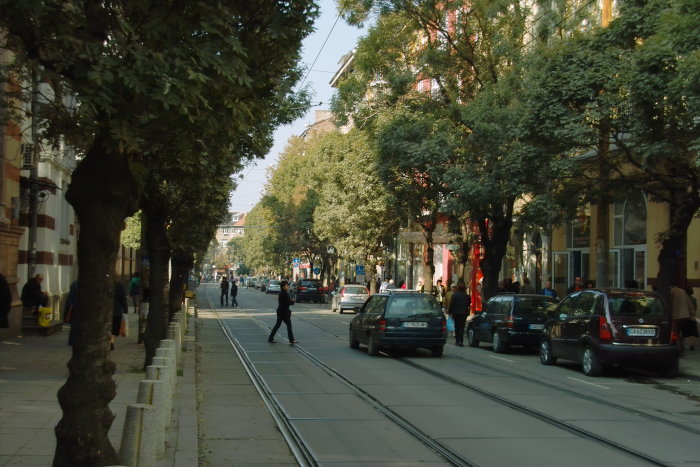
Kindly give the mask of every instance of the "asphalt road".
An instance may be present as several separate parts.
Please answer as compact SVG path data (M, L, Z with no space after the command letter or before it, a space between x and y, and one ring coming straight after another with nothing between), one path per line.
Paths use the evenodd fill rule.
M332 313L329 305L294 304L292 319L298 346L287 345L284 324L278 333L276 345L265 340L275 321L276 295L268 295L253 289L239 288L239 308L220 308L217 284L201 284L198 293L199 301L208 296L223 325L300 444L318 465L381 465L572 466L700 465L700 401L698 383L662 379L652 374L623 370L598 378L587 378L575 364L541 365L536 354L516 349L512 353L495 355L487 343L478 348L461 348L448 343L444 357L432 358L427 350L369 357L364 347L354 351L348 347L348 324L353 315Z

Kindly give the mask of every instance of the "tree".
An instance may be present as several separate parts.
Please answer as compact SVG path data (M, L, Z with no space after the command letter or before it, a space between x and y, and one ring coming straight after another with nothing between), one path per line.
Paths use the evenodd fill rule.
M575 186L599 203L606 202L590 187L597 187L602 180L618 190L643 189L653 200L668 203L670 214L669 229L660 236L659 272L657 278L658 289L665 293L674 279L684 279L677 263L677 252L683 250L688 226L700 208L700 165L698 159L700 132L697 117L700 113L700 63L698 59L700 6L691 0L652 0L623 3L619 16L605 29L578 35L540 50L533 58L528 84L533 115L531 127L543 144L558 149L570 180L582 181ZM593 158L571 158L591 149L595 151Z
M336 132L321 136L310 149L311 157L318 162L315 168L316 178L319 182L319 202L313 214L313 230L321 241L321 246L333 246L340 257L363 262L372 278L377 265L384 255L384 250L392 241L392 237L399 225L399 221L392 196L386 190L377 166L379 161L377 151L363 132L354 130L346 134Z
M66 196L74 208L81 227L78 242L79 269L77 307L80 311L67 382L58 393L64 416L56 428L57 443L54 466L110 465L116 462L116 453L106 436L114 416L107 406L115 394L114 363L109 360L106 329L111 310L114 265L125 218L136 212L146 178L140 177L136 162L149 163L140 157L157 152L149 144L159 119L173 112L188 118L198 126L236 139L246 134L262 118L273 128L278 110L287 106L285 97L299 74L293 71L301 40L308 34L317 9L311 1L283 2L276 1L220 3L212 5L183 2L126 1L121 3L47 0L31 2L1 1L0 25L7 33L5 46L31 69L40 69L43 78L53 83L58 102L68 95L77 95L80 104L75 108L57 105L48 122L48 135L61 135L82 154Z

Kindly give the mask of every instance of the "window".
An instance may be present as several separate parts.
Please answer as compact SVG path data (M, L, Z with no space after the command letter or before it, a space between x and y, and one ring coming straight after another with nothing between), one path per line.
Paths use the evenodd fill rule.
M580 293L580 295L573 310L573 315L577 317L587 317L593 315L595 310L596 304L596 294L587 292Z
M618 194L615 200L614 207L614 244L617 246L646 244L646 232L647 210L645 195L640 190L635 190L625 195Z

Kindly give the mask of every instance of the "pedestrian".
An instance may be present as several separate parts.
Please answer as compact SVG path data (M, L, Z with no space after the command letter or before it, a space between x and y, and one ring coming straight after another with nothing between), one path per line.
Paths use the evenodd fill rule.
M442 279L438 279L436 283L434 291L436 298L438 302L442 306L444 302L445 292L446 294L445 288L442 283Z
M0 274L0 328L9 328L9 314L11 310L12 298L11 290L7 281L4 275Z
M149 302L149 288L144 288L142 291L142 297L140 306L140 310L138 316L138 327L137 344L143 344L144 336L148 326L147 320L150 307Z
M466 287L464 282L460 281L457 286L457 291L452 295L449 311L449 315L452 316L455 326L455 337L457 346L463 347L464 330L467 317L470 311L471 297L466 292Z
M122 322L128 314L128 304L126 290L124 286L119 282L115 280L114 287L112 325L110 340L110 349L114 350L116 336L119 336L122 328Z
M523 282L521 287L520 288L520 294L534 294L535 292L534 288L532 286L528 277L523 277Z
M276 311L277 315L277 321L270 334L268 340L269 343L275 343L274 337L282 323L284 322L287 328L288 339L290 344L295 344L299 342L294 339L292 328L291 319L291 311L289 307L294 304L294 301L290 298L288 293L289 285L288 281L285 280L280 283L280 292L278 298L278 307Z
M141 305L142 297L142 283L139 271L135 271L129 283L128 288L128 294L132 299L133 304L134 308L134 313L139 313Z
M457 285L452 285L449 290L445 294L443 302L443 309L445 314L448 315L448 320L452 320L451 330L448 329L449 335L453 338L455 334L454 329L454 320L450 314L449 315L449 310L454 293L457 292Z
M238 305L237 299L238 287L237 282L234 280L231 284L231 302L232 307L237 307Z
M396 289L396 287L393 279L389 279L386 289L387 290L391 290Z
M41 284L43 280L43 276L40 274L36 274L35 276L29 279L22 289L21 300L24 307L33 309L33 313L37 315L39 307L46 307L48 304L48 293L41 290Z
M583 285L583 281L582 278L577 276L575 279L574 284L571 285L567 290L567 294L574 293L572 292L580 291L584 289Z
M698 329L698 313L697 315L698 310L697 301L694 296L694 292L692 287L686 287L686 292L690 300L692 308L690 317L692 322L694 323L694 328L690 330L690 335L696 337L700 337L699 335L700 333ZM690 344L690 351L694 350L694 345Z
M540 292L540 294L543 295L555 298L558 298L558 295L555 289L552 288L552 284L550 279L545 282L545 286Z
M595 287L595 282L592 280L587 280L586 283L585 288L588 289L594 289Z
M220 285L221 293L220 302L220 306L224 307L224 303L225 301L225 306L228 306L229 283L226 276L224 275L221 280Z
M693 317L695 313L692 302L685 289L678 287L677 284L673 284L670 289L670 293L672 316L680 335L680 345L681 353L685 352L684 339L687 337L698 336L697 324Z

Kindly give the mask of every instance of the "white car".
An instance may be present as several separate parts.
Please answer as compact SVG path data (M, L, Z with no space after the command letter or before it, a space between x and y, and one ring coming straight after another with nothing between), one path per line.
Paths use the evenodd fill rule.
M340 288L338 292L334 294L332 302L332 312L338 311L342 314L346 310L351 310L358 311L362 307L369 297L369 291L365 286L359 285L347 285Z

